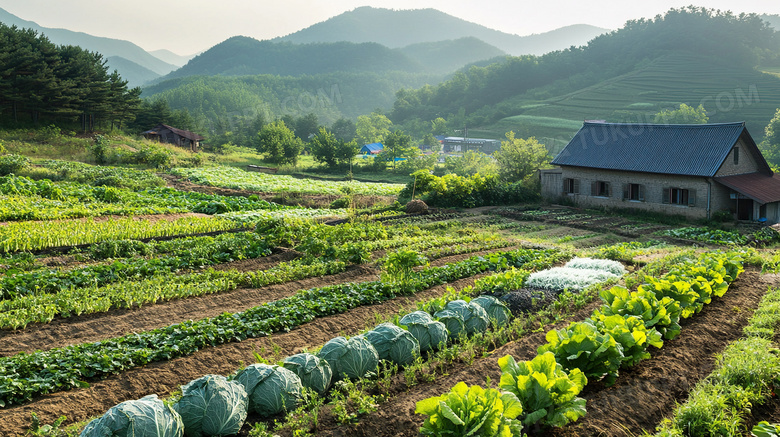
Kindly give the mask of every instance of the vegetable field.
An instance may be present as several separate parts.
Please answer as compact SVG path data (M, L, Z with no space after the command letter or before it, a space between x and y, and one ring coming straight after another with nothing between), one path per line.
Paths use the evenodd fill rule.
M58 220L10 219L0 227L0 435L97 436L123 426L111 418L139 413L139 421L173 436L189 433L260 436L355 435L373 436L460 435L495 435L478 427L536 436L625 435L652 433L718 365L717 357L730 343L756 332L771 340L775 322L748 322L768 289L780 286L777 277L761 272L778 270L773 250L745 247L745 240L723 238L706 249L690 247L685 240L704 233L687 229L682 237L669 237L676 227L582 212L507 208L484 211L436 212L412 217L395 211L316 210L281 206L250 197L225 197L183 192L168 188L117 188L116 206L158 202L162 209L145 217L59 214L53 203L47 215ZM10 177L3 186L23 187L10 196L61 201L63 210L77 211L79 192L94 196L96 187L84 182L43 183ZM769 407L756 409L736 427L743 432L758 421L779 422Z

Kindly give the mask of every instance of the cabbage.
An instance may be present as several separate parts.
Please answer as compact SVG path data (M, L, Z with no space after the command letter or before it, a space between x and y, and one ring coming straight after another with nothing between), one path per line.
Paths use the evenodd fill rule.
M173 407L181 416L184 426L185 435L189 437L214 436L224 436L237 434L246 419L248 411L248 396L243 386L236 382L227 380L223 375L207 375L190 382L182 387L182 396Z
M241 370L237 373L235 380L243 385L249 396L249 409L253 410L262 416L266 417L294 409L301 397L302 386L300 378L294 373L286 368L275 365L259 364L253 364Z
M509 322L511 316L511 312L505 304L494 297L485 295L483 295L471 300L471 303L479 305L485 310L491 322L497 327L503 326Z
M324 394L330 386L333 372L327 361L323 360L312 354L306 353L301 353L284 359L282 366L298 375L301 380L304 387L311 388L320 394Z
M454 339L458 337L461 333L465 333L465 326L463 316L458 312L451 310L439 310L434 315L437 320L445 325L448 333L448 338Z
M384 323L379 325L365 334L366 339L374 346L380 359L389 360L398 365L406 365L412 363L420 354L420 344L411 333L391 323Z
M405 326L418 342L420 346L421 351L428 351L436 349L442 344L446 344L448 337L446 325L438 321L434 321L430 314L424 311L417 311L404 315L398 323Z
M92 420L81 433L79 437L183 437L184 427L181 416L177 412L154 395L150 395L137 400L125 401L109 409L102 417Z
M366 338L362 336L355 336L348 340L343 337L337 337L332 339L325 344L319 352L318 356L328 362L333 371L334 382L339 380L345 376L350 379L357 379L363 377L369 372L373 372L377 371L379 358L376 350Z
M447 321L445 321L441 318L446 317L448 320L452 318L448 311L454 312L460 315L464 325L465 332L469 335L479 332L485 332L489 325L489 319L487 313L479 304L467 302L463 300L455 300L447 303L444 310L438 312L434 315L446 325L450 328ZM450 332L450 336L457 336L460 331L457 333Z

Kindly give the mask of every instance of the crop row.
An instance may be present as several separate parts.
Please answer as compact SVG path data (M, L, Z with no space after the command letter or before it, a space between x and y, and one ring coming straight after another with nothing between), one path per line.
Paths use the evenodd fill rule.
M252 172L248 172L232 167L208 167L204 168L174 168L170 172L175 175L185 178L193 182L206 185L243 190L278 193L283 192L314 194L343 195L345 191L363 195L395 196L404 188L404 184L367 183L352 181L346 182L328 181L308 179L300 179L286 175L274 175Z
M605 304L584 321L571 323L568 327L547 333L547 343L538 348L538 356L532 360L518 363L509 355L498 360L502 373L499 387L511 395L499 402L482 392L478 401L464 402L468 390L460 383L447 395L418 402L418 412L429 415L422 432L432 435L444 435L447 431L479 433L486 422L509 430L536 424L562 426L585 415L585 401L577 396L588 382L604 379L607 385L613 384L620 368L626 368L651 355L646 351L650 346L661 347L664 339L671 339L680 333L679 320L694 315L715 296L722 296L743 269L739 255L709 253L673 269L661 278L645 277L647 281L635 293L618 286L601 292ZM504 407L507 402L514 406L510 409ZM480 410L470 410L478 405Z
M185 217L170 221L163 220L152 222L148 220L138 220L131 217L97 222L91 219L79 220L20 222L10 223L0 227L0 252L35 251L48 248L90 244L108 240L156 238L231 230L240 228L235 222L223 218L203 217Z
M211 270L171 277L167 275L159 275L140 281L124 281L101 287L71 288L52 294L29 295L12 300L0 301L0 329L17 329L26 327L29 323L48 323L55 317L67 317L104 312L117 308L127 308L174 299L192 297L229 291L241 287L260 287L313 277L338 273L346 269L346 264L340 261L319 261L296 260L288 262L284 262L267 270L252 272L240 272L235 270L221 271Z
M197 244L169 255L155 258L135 258L124 260L116 260L109 264L100 264L69 270L49 270L15 274L7 274L0 278L0 300L13 299L22 296L33 294L37 295L57 292L69 289L87 287L99 287L114 282L143 279L152 276L192 269L235 260L253 258L267 255L272 252L261 235L250 232L224 234L214 237L196 237ZM134 246L133 240L122 240L97 243L94 253L106 252L116 247L145 249L150 252L149 248L156 245L140 243Z
M260 199L256 196L228 196L180 191L170 188L152 188L139 191L107 186L92 186L71 182L52 182L48 180L36 180L11 175L0 178L0 194L5 195L6 200L0 208L0 220L43 220L88 217L108 215L156 214L182 212L193 212L210 214L262 210L273 211L296 208L283 206Z
M82 386L85 379L93 378L153 362L167 360L192 353L201 348L287 330L318 317L341 313L357 306L378 303L401 294L413 293L436 285L488 271L542 262L546 264L560 256L556 251L521 249L509 252L493 254L486 257L474 257L455 264L425 269L413 280L402 285L378 281L328 286L299 292L292 296L264 304L239 313L222 315L212 318L175 324L168 327L89 344L83 344L43 352L23 353L0 360L0 401L5 405L23 402L37 395Z

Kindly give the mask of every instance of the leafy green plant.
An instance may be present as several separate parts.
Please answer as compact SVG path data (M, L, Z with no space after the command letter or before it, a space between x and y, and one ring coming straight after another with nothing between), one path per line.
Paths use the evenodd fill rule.
M268 417L279 413L292 411L298 404L302 396L302 386L300 378L293 372L283 367L259 363L250 365L238 371L233 379L244 387L248 396L248 408L263 417Z
M601 333L593 323L588 321L571 323L567 328L549 331L546 336L548 343L538 348L538 353L552 352L555 356L556 362L560 363L569 373L574 369L580 369L589 379L598 380L605 376L606 385L613 385L618 375L618 371L624 359L622 347L610 334Z
M761 421L751 429L751 435L755 437L780 437L780 425L776 424L771 424L766 421Z
M469 387L463 382L459 382L448 393L438 397L429 398L418 402L414 413L428 415L420 431L421 435L436 436L482 436L486 437L518 435L522 435L522 425L516 418L524 412L520 402L514 394L501 392L492 388L485 389L477 385Z
M681 308L677 301L667 296L659 300L654 293L645 288L641 288L635 292L631 292L624 287L616 286L609 289L605 289L600 292L600 296L605 303L600 310L606 316L616 315L640 317L648 329L653 328L657 330L668 340L674 339L680 333L681 329L679 322L681 315Z
M516 395L523 407L523 413L521 419L524 425L542 424L550 426L561 427L582 417L586 414L585 399L577 397L587 383L587 377L578 369L573 369L569 372L564 371L562 366L556 362L554 354L550 352L546 352L529 361L516 362L510 354L498 359L498 363L502 373L500 381L500 388Z
M662 347L663 343L660 332L652 328L647 328L644 323L639 317L631 316L613 315L609 316L602 314L597 310L591 316L590 320L601 332L609 335L613 338L621 345L623 354L624 355L622 365L623 368L632 366L641 360L650 358L650 354L647 350L649 346Z
M364 336L374 347L378 353L379 359L388 360L395 364L403 366L412 363L420 354L420 345L416 338L409 332L391 323L382 323L372 330L365 333Z
M232 435L237 434L243 425L247 415L249 399L244 387L236 382L227 380L223 375L206 375L182 386L182 395L172 407L181 416L186 437L193 437Z

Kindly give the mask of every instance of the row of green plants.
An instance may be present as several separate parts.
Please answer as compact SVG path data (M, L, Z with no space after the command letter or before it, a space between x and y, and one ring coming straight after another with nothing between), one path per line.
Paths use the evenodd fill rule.
M242 190L279 193L297 193L325 195L342 195L345 187L355 194L365 195L396 196L403 187L399 184L377 183L368 183L353 181L333 181L309 179L300 179L287 175L275 175L253 172L248 172L232 167L205 167L203 168L174 168L170 170L171 174L185 178L190 181L200 184Z
M437 176L424 169L412 173L413 180L400 192L399 199L408 200L419 197L430 205L437 206L470 208L491 205L500 205L535 202L539 200L539 195L534 189L523 182L508 183L496 175L482 175L478 173L468 177L451 174Z
M729 345L717 358L714 371L707 377L699 381L691 391L686 402L677 406L671 417L660 424L655 435L660 437L687 436L693 437L717 435L745 435L752 410L772 398L780 384L780 350L772 343L780 321L780 289L770 288L759 304L758 308L743 329L745 336ZM753 428L753 436L778 436L775 426L762 423Z
M685 227L672 229L661 232L663 235L690 240L700 241L712 244L729 245L744 245L750 243L761 245L766 245L780 240L780 237L777 232L769 228L763 228L748 235L744 235L736 231L731 231L701 227Z
M240 226L228 219L211 217L184 217L169 221L165 220L154 221L146 220L137 220L132 217L99 221L93 219L52 221L14 222L0 227L0 251L4 252L37 251L49 248L57 248L96 243L109 240L136 239L145 239L199 234L232 230L237 230Z
M584 321L571 323L567 328L550 331L546 334L547 343L539 347L537 358L518 363L509 355L498 360L502 373L499 388L515 396L499 404L494 400L500 393L484 392L478 401L466 399L463 385L456 386L449 394L419 402L417 412L428 416L421 432L427 435L496 435L494 429L503 429L509 435L521 426L563 426L585 415L585 401L577 396L588 382L603 379L608 386L615 382L619 369L629 367L650 356L647 348L663 346L663 338L670 339L679 334L679 320L693 315L715 296L722 296L732 281L742 272L741 258L735 254L709 253L672 269L660 279L644 276L650 283L639 286L635 293L619 286L600 292L605 304ZM508 410L501 407L505 404L515 405L515 400L519 406Z
M141 253L145 256L151 255L157 248L164 249L173 246L180 246L166 256L130 258L68 270L57 269L18 273L7 272L0 279L0 300L10 300L21 296L54 293L75 288L100 287L114 282L144 279L153 276L174 273L184 270L198 269L206 266L238 260L256 258L271 254L271 249L266 243L264 236L251 232L222 234L214 237L196 237L189 239L179 239L175 245L155 242L145 243L135 240L112 240L99 243L90 247L89 251L93 258L110 258L105 255L125 255L129 252Z
M345 270L348 264L361 264L370 261L371 251L399 247L416 248L426 259L503 247L510 243L485 234L468 234L462 237L437 236L428 232L417 237L414 229L390 229L391 239L383 225L371 222L348 222L334 227L313 223L295 228L293 233L280 236L274 233L280 229L275 223L259 227L259 232L220 235L216 237L197 237L145 243L131 240L109 241L90 246L85 255L92 259L100 259L138 255L169 254L162 257L118 260L111 263L64 271L48 270L5 275L0 281L14 297L0 301L0 328L21 329L32 323L48 323L55 317L68 317L107 311L114 308L129 308L165 300L229 291L239 287L259 287L326 274L334 274ZM266 255L272 244L294 248L301 253L302 259L282 263L265 271L251 272L226 271L220 272L208 271L171 277L167 274L176 269L195 268L236 259ZM370 238L385 238L374 241Z
M313 404L315 409L321 407L326 396L331 398L341 421L355 420L359 414L348 412L341 393L346 391L350 397L365 405L361 412L366 414L372 406L359 401L374 398L357 392L356 387L361 381L381 378L386 381L401 369L423 361L423 354L433 355L436 350L448 349L448 345L468 342L470 337L485 335L490 326L494 331L504 329L511 320L509 309L493 297L483 296L472 299L467 293L458 293L450 289L447 296L427 302L417 302L417 311L399 314L390 322L381 323L372 329L352 338L337 337L328 342L315 353L304 352L286 358L273 365L258 355L260 363L248 366L227 378L209 375L195 380L182 387L182 396L175 396L173 410L181 413L185 434L214 435L237 432L246 418L246 410L252 411L265 419L283 412L295 415ZM404 283L410 278L397 276L399 270L410 267L419 262L419 255L411 251L400 251L388 256L387 275ZM88 425L82 435L95 435L93 429L106 422L112 425L110 412ZM224 384L237 383L237 387L244 387L247 393L246 397L234 395L235 390L224 390ZM191 398L197 397L202 400L196 402L200 410L189 418ZM191 387L210 385L209 394L204 396L204 392L190 393ZM204 428L202 419L204 412L220 419L212 421ZM294 435L304 435L307 431L299 428ZM323 399L315 403L306 397ZM121 404L111 410L127 408ZM551 260L536 265L548 266ZM223 414L226 407L230 414ZM332 386L334 393L329 393Z
M56 317L66 318L105 312L118 308L131 308L164 301L219 293L233 290L242 287L260 287L313 277L336 274L346 270L347 264L338 260L317 260L299 259L281 263L266 270L250 272L240 272L236 270L218 271L210 269L204 272L193 273L176 276L159 275L140 281L123 281L100 287L68 288L53 294L32 294L12 300L0 301L0 329L22 329L33 323L49 323Z
M260 199L256 195L248 196L226 196L193 192L187 192L165 187L159 187L137 190L103 185L94 186L73 182L53 182L47 179L35 180L25 177L11 175L0 177L0 193L15 202L5 202L0 211L0 220L41 220L65 218L92 217L107 215L158 214L162 213L193 212L209 214L261 210L275 211L289 208Z
M167 360L189 354L203 347L267 335L274 332L285 331L319 317L341 313L357 306L378 303L402 294L410 294L433 286L487 271L516 267L558 256L554 250L519 249L511 252L496 253L483 257L473 257L455 264L425 269L411 280L401 283L377 281L336 285L301 291L292 296L268 303L234 314L227 313L213 318L179 323L168 327L88 344L77 345L43 352L23 353L0 359L0 400L5 406L30 400L33 396L85 385L85 379L98 377L152 362Z
M165 181L153 171L121 167L94 165L74 161L56 160L46 160L41 162L42 171L37 172L33 171L27 172L35 179L47 179L55 181L71 181L96 186L105 186L138 190L165 186Z

